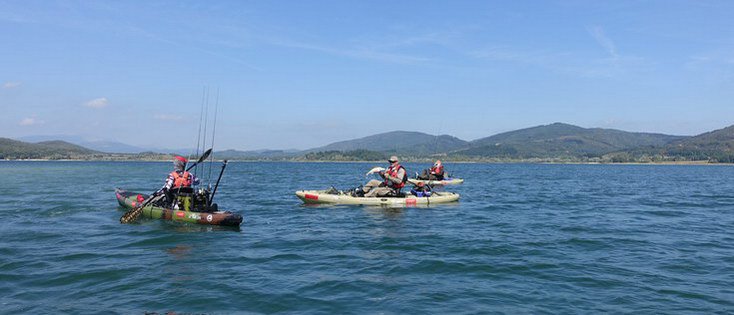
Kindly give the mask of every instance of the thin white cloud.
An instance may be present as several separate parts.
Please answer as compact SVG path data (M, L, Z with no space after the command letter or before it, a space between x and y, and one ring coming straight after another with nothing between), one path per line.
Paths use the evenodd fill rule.
M165 121L179 121L183 120L183 117L178 115L162 114L154 115L155 119Z
M640 71L649 67L643 58L632 56L614 56L610 58L594 58L590 59L585 57L581 53L565 52L557 52L542 50L533 51L521 50L500 46L495 46L473 51L467 53L470 57L494 61L524 64L546 69L556 72L564 73L587 78L607 78L622 75L631 71Z
M719 67L729 67L734 65L734 49L723 49L718 51L713 51L699 54L689 57L689 61L686 63L686 67L692 70L696 69L700 69L706 66Z
M438 46L449 49L454 48L453 42L455 38L460 37L460 33L455 31L441 31L439 32L425 33L407 36L402 36L398 35L392 36L386 36L358 41L357 45L368 50L384 51L422 46Z
M559 56L544 52L530 52L516 51L503 47L495 46L497 47L490 47L486 49L473 51L469 53L469 55L477 58L500 61L510 61L529 64L549 64L556 60Z
M17 88L21 86L21 82L7 82L2 85L3 90L4 89L12 89Z
M108 99L104 97L100 98L99 98L91 100L85 103L84 102L84 106L92 108L103 108L107 106L108 106Z
M606 35L603 29L599 26L589 27L589 32L597 42L601 46L604 48L611 57L616 59L619 58L616 48L616 46L612 40L608 37Z
M29 117L21 120L19 123L20 126L25 126L40 125L46 123L42 120L39 120L33 117Z
M284 47L293 48L316 51L333 55L344 56L357 59L365 59L383 62L402 64L414 64L427 62L432 60L429 58L385 52L381 52L370 48L348 48L344 49L297 42L279 40L281 41L272 41L273 44Z
M734 81L734 59L733 54L734 49L721 49L723 50L712 51L695 55L689 57L689 59L684 65L684 69L692 74L695 74L701 76L698 80L704 80L710 82L718 82L729 85Z
M184 48L194 49L199 51L219 58L226 59L244 66L256 71L260 71L262 70L241 59L231 56L220 53L214 50L203 48L198 45L188 44L174 40L169 39L158 35L145 29L139 27L133 26L129 26L126 30L136 35L147 37L147 38L171 45Z
M480 50L476 50L468 53L468 55L477 58L495 61L508 62L531 65L555 71L573 73L584 75L577 72L577 67L578 58L574 58L570 53L540 51L528 51L516 50L506 47L495 46Z

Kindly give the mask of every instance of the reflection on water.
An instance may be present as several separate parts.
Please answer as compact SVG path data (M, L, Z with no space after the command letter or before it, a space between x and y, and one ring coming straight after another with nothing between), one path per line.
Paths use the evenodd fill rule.
M166 249L166 252L170 254L174 257L175 260L180 260L188 257L191 251L191 246L181 245L177 245L174 247Z

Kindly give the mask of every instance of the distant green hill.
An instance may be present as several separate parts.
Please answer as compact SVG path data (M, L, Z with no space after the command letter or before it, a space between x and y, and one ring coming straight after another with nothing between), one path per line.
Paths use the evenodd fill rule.
M692 137L676 140L664 145L656 146L644 146L621 152L615 152L608 155L608 157L616 161L623 162L644 160L661 161L671 160L678 161L706 161L715 162L734 163L734 126L730 126L725 128L705 133Z
M586 128L560 123L553 123L494 135L469 142L447 135L435 136L418 132L396 131L350 140L333 143L323 147L303 151L293 150L267 150L249 151L227 150L214 152L213 157L217 159L248 160L311 161L383 161L387 156L395 154L405 161L428 161L440 156L442 160L459 161L542 162L628 162L704 161L734 163L734 125L692 137L676 136L651 133L629 132L611 129ZM30 143L0 137L0 159L68 159L91 160L169 160L173 155L150 152L136 154L104 153L62 141L50 141Z
M44 141L35 143L35 145L57 150L78 154L96 154L101 152L93 150L77 145L68 142L57 140L53 141Z
M266 150L248 151L232 150L215 151L212 155L217 159L240 160L281 160L298 156L302 152L295 150Z
M435 136L419 132L401 131L394 131L351 140L337 142L321 147L308 150L306 152L346 151L365 150L379 152L388 152L394 154L409 154L426 155L445 152L457 149L465 146L467 142L452 136L445 135Z
M170 160L173 155L150 152L145 152L133 154L113 153L105 153L93 150L63 141L46 141L35 143L31 143L5 138L0 138L0 159L41 159L58 160L62 159L79 160Z
M5 159L73 159L102 154L103 153L62 141L47 141L36 143L30 143L4 138L0 138L0 158Z
M516 159L539 158L579 158L600 157L607 153L631 149L642 146L657 146L664 145L673 141L684 139L686 137L658 134L629 132L611 129L591 128L586 128L560 123L550 124L508 132L472 141L464 148L450 152L450 156L461 157L486 157Z
M303 161L384 161L389 157L385 154L386 153L366 150L353 150L351 151L327 151L311 152L296 158L296 160Z
M708 152L713 151L730 152L734 151L734 125L725 128L701 134L696 136L683 139L670 143L669 148L677 148L683 150L699 151Z

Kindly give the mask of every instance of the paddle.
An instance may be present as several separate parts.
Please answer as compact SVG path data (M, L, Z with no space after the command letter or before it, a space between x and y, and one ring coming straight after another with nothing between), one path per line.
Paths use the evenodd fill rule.
M122 215L120 219L120 223L124 224L129 223L135 221L139 217L142 212L143 208L153 201L154 200L156 195L152 194L150 197L136 207L133 208Z
M148 205L151 201L155 199L156 195L154 193L146 200L136 207L134 207L121 216L120 221L122 224L133 222L139 217L142 212L143 208ZM212 151L212 147L206 151L204 153L198 160L185 170L188 171L195 166L208 158Z
M208 158L212 151L212 148L206 150L198 160L186 169L187 172L198 164L202 162Z

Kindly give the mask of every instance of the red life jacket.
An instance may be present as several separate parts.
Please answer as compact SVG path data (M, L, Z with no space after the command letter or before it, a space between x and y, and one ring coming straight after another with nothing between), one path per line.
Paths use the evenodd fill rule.
M192 183L192 178L191 174L187 171L185 171L182 173L176 172L178 171L174 171L169 175L173 177L174 181L172 188L187 187L191 187Z
M400 189L404 187L406 182L407 182L407 171L404 170L406 169L401 165L397 164L397 168L392 165L387 169L385 173L390 176L393 177L397 178L398 177L398 173L401 168L405 171L401 184L395 184L391 181L386 179L384 183L389 187L393 188L394 189Z
M432 174L436 174L439 175L443 174L443 165L438 165L440 166L435 166L431 167L431 170L430 170Z

